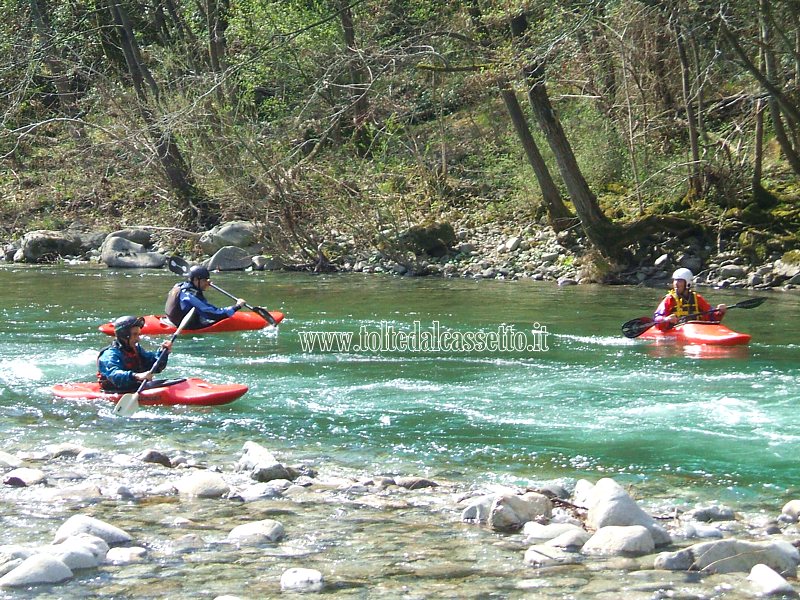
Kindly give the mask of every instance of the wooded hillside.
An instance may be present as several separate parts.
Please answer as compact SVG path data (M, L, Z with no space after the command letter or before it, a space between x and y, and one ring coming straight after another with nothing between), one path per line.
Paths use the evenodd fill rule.
M577 226L612 268L630 264L633 250L655 232L703 231L719 243L748 244L754 256L800 247L800 88L800 6L796 0L737 0L730 2L558 1L287 0L272 3L264 0L0 0L0 88L3 98L0 137L0 213L5 238L31 229L64 227L74 219L113 227L137 222L199 230L236 217L267 225L275 252L302 261L324 254L330 231L347 231L364 246L392 244L393 234L428 219L459 220L464 223L538 221L559 231Z

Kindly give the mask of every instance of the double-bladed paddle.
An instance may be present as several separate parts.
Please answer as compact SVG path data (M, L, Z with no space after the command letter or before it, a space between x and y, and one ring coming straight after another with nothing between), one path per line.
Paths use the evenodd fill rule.
M175 274L187 277L191 266L185 261L181 257L173 256L168 259L167 263L170 270ZM256 313L267 321L270 325L275 326L276 322L274 318L267 309L259 306L252 306L246 303L245 307ZM213 283L209 283L211 287L232 299L238 300L238 298Z
M114 414L127 417L133 415L139 408L139 396L147 383L147 379L145 377L136 392L132 394L124 394L117 402L113 410ZM194 306L183 319L169 340L173 342L193 317L195 312ZM163 352L168 352L164 348L157 356L152 366L147 373L153 373L160 361Z
M641 317L639 318L630 320L622 325L622 332L625 337L630 338L635 338L639 336L657 323L650 317ZM768 299L765 297L757 297L741 301L731 306L726 307L728 310L736 308L751 309L759 306ZM717 310L712 308L712 310L690 314L680 318L678 324L685 323L698 317L710 314Z

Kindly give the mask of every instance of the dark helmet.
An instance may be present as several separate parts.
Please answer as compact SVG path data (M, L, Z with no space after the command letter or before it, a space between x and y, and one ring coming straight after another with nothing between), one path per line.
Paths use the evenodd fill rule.
M206 279L210 279L210 274L209 270L205 267L201 265L196 265L191 267L188 273L187 279L190 281L196 278L201 280Z
M119 339L124 340L128 340L130 336L131 330L134 327L142 327L144 324L144 318L129 315L120 317L113 322L115 335Z

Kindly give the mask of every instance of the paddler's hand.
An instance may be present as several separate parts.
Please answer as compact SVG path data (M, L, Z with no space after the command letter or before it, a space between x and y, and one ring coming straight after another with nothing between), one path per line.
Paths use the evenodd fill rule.
M716 310L718 314L720 319L725 315L727 309L727 305L725 304L721 304L717 305Z
M151 381L153 378L154 374L151 372L147 371L147 372L136 373L134 374L134 378L139 381Z
M167 351L171 351L172 346L172 342L171 340L167 340L161 344L161 348L162 348Z
M235 310L237 311L244 307L245 303L246 305L246 300L239 298L241 299L237 299L237 301L235 305L234 306Z

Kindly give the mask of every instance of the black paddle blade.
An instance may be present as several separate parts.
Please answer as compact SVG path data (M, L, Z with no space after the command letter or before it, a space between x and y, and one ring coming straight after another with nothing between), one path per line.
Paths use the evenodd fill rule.
M267 321L271 325L275 327L276 323L274 318L265 308L257 306L253 306L252 309L255 312Z
M757 307L764 303L767 299L767 297L755 297L757 298L752 298L738 302L732 306L727 308L740 308L749 309Z
M169 270L178 275L187 276L191 265L181 258L176 256L171 256L173 257L169 257L167 263Z
M625 337L630 338L636 338L656 324L653 319L649 317L639 317L641 318L634 319L627 322L622 325L622 332Z

